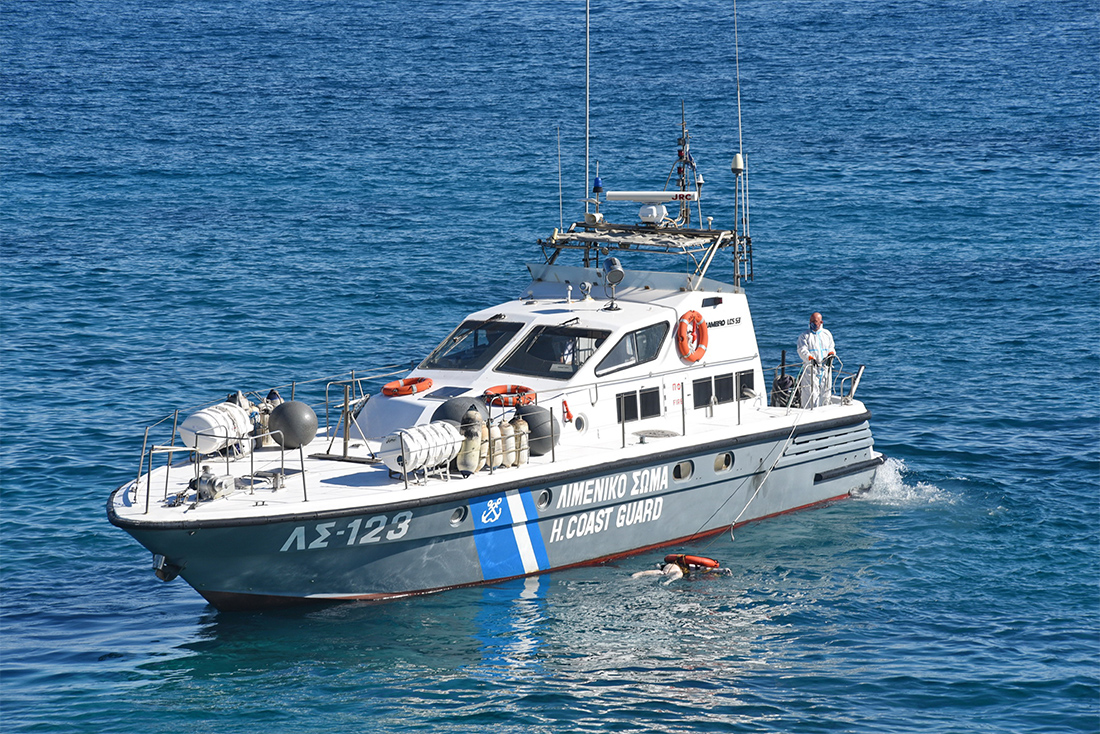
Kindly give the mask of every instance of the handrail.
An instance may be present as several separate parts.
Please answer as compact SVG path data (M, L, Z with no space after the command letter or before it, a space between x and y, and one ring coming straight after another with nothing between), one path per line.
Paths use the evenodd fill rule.
M325 433L335 440L330 410L334 405L330 390L335 386L344 386L340 415L345 434L349 433L350 423L354 423L361 436L369 438L357 423L355 409L369 396L363 382L371 382L401 374L415 367L415 362L398 365L387 365L374 370L354 371L289 384L296 393L298 386L324 383ZM147 427L135 487L144 474L149 475L153 472L152 457L158 453L187 452L197 475L203 458L193 447L176 444L180 410L175 411ZM545 402L567 399L587 400L593 407L601 401L601 388L613 391L624 385L637 385L639 375L624 376L548 387L539 391L538 401ZM216 452L218 460L224 456L228 474L234 452L233 447L252 442L258 447L264 439L275 434L270 431L258 434L230 435L228 427L219 426L210 431L200 431L198 435L214 435L230 445ZM758 363L759 353L732 358L705 362L706 367L718 370L731 365ZM168 446L154 444L153 450L149 448L150 433L171 418L173 422ZM682 371L678 367L647 373L642 379L659 383L670 377L682 378ZM687 431L686 381L679 378L683 431ZM288 385L280 385L266 390L241 391L244 395L262 402L271 390L285 390ZM223 401L205 403L191 410L200 410ZM358 391L362 398L351 399L352 391ZM285 469L285 448L281 453L281 462ZM152 493L147 490L146 513ZM165 498L168 492L168 480L166 476ZM304 475L304 455L301 462Z
M833 398L837 398L842 402L854 399L854 393L866 367L862 365L854 372L846 372L842 361L834 355L833 360L833 366L829 368L832 374L828 392L831 404ZM802 407L794 405L795 400L800 398L801 391L804 386L803 381L807 368L813 366L812 363L799 363L799 371L795 374L792 369L790 374L794 374L794 384L785 406L777 406L787 408L788 413L793 407ZM786 368L794 368L794 364L784 362L773 367L764 368L764 372L771 372L773 376L772 385L780 375L781 370L786 374Z
M142 453L142 464L148 454L148 471L145 475L146 480L146 500L144 514L148 514L151 495L151 482L153 471L153 457L158 454L168 454L169 459L167 466L171 467L171 454L185 452L192 454L197 478L199 474L198 469L203 455L198 455L194 448L183 445L176 445L174 441L169 445L151 445ZM223 448L227 465L226 474L231 474L230 464L232 449L246 442L261 442L266 438L282 437L282 432L275 430L257 434L231 435L227 432L225 436L203 431L198 432L197 435L217 435L229 441L237 441ZM256 473L255 466L256 448L250 448L248 452L250 460L249 472L250 486L250 494L254 493ZM303 482L303 501L308 502L308 486L305 478L304 449L299 447L300 472ZM286 471L286 449L280 441L276 441L280 451L280 464L279 475L285 479ZM165 493L163 499L168 498L168 473L166 473ZM134 483L135 501L140 481Z

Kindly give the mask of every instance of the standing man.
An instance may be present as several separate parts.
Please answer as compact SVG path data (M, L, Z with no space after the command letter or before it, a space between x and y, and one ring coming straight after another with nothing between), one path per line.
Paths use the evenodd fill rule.
M836 354L834 341L830 332L823 327L823 319L820 313L816 312L810 316L809 329L801 334L798 341L797 351L804 364L800 381L801 393L801 407L812 408L828 402L832 385L832 362Z

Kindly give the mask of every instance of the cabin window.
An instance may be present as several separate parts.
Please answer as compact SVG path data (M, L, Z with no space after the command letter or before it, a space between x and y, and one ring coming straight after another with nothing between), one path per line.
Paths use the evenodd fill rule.
M694 408L698 409L710 405L713 392L713 378L709 377L702 379L698 379L693 382L693 388Z
M661 406L660 387L655 387L633 392L620 393L616 397L616 406L617 422L620 423L660 416L662 412Z
M629 333L620 340L596 367L595 374L601 376L632 366L654 360L658 357L669 328L665 321Z
M693 381L694 408L699 409L712 404L712 397L714 404L723 404L735 401L737 395L743 400L751 396L745 392L754 390L754 379L752 370L736 373L732 373L714 376Z
M558 326L541 326L532 330L506 360L495 369L502 372L564 380L572 377L596 351L608 337L610 331Z
M484 368L507 344L521 328L523 324L500 321L495 319L464 322L443 341L435 349L420 365L420 369L459 370L479 370Z
M656 387L648 389L644 389L639 392L640 414L642 419L659 416L661 415L660 389Z
M714 392L715 400L720 404L734 401L734 376L731 374L716 376L714 379Z
M754 383L754 372L750 370L740 372L736 374L738 385L737 394L741 400L748 399L752 397L755 390Z
M638 410L637 393L633 392L621 393L616 396L617 423L622 423L638 419Z

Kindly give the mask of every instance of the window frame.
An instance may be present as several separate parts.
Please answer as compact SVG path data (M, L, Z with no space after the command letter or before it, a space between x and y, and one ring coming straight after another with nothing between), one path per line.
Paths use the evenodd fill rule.
M616 394L615 398L616 412L616 424L620 424L660 417L664 414L661 385L657 385L650 387L643 387ZM657 408L657 412L643 413L643 408L648 403Z
M482 321L476 320L464 320L433 348L429 355L423 359L417 369L448 371L479 371L484 369L494 362L510 343L524 330L525 324L520 321L511 321L491 319ZM479 366L466 366L462 367L437 365L428 363L434 358L439 359L436 355L443 350L448 341L452 340L467 326L477 327L470 329L462 339L472 336L476 339L476 332L488 326L509 327L516 327L497 350L493 351ZM457 342L451 349L458 346Z
M565 326L553 324L537 324L527 331L511 351L497 363L493 370L504 374L566 381L571 379L583 369L599 352L612 334L612 330L578 326ZM529 346L549 331L554 336L568 336L570 332L575 332L574 338L583 337L592 339L597 342L592 349L592 353L571 371L567 373L563 370L557 373L551 370L543 371L520 371L514 368L509 369L505 366L522 352L527 355ZM548 361L538 357L531 357L544 362ZM560 333L554 334L554 330Z
M721 405L739 402L750 398L743 395L745 389L755 390L755 371L750 369L735 372L713 375L696 379L692 381L693 395L693 409L697 410L712 406L711 399L718 395L718 384L721 380L724 388L727 381L729 381L729 389L721 391L723 395L728 394L732 396L724 399L715 399L713 405ZM708 393L705 402L700 403L700 395L704 392ZM705 390L701 390L700 386L705 386ZM744 380L747 374L748 379Z
M660 321L628 332L613 346L595 367L594 373L598 378L623 370L657 360L664 350L670 326L668 321ZM637 333L663 326L663 332L657 341L658 347L652 356L645 359L638 359ZM619 346L628 339L633 340L634 352L634 358L631 362L617 365L604 369L603 365Z

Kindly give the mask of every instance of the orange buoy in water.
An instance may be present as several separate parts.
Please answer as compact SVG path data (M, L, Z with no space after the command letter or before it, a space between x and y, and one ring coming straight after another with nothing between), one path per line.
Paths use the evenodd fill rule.
M675 564L679 566L689 568L694 567L708 569L715 569L720 568L720 564L716 561L712 559L700 556L680 554L668 554L664 559L666 564Z

